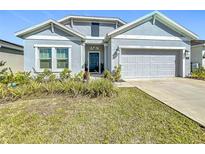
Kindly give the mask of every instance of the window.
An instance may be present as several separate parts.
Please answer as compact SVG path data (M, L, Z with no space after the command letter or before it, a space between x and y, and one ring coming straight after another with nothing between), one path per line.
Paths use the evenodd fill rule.
M91 36L95 36L93 37L99 36L99 23L92 23L91 26Z
M57 54L56 52L57 56L57 67L58 69L61 68L59 69L64 68L68 68L68 48L56 48Z
M40 68L43 69L48 69L52 68L52 51L51 53L52 49L50 48L39 48L40 54Z

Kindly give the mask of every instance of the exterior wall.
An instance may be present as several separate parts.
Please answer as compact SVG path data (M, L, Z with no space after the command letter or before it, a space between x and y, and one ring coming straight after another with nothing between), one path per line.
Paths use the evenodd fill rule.
M113 38L110 40L111 44L111 52L112 58L111 67L111 71L113 71L115 66L118 64L118 58L114 55L116 55L116 52L119 46L154 46L173 47L185 47L187 51L191 52L190 41L178 40L153 40L133 39L125 39L117 38ZM177 37L175 36L181 37L181 35L173 31L167 27L162 24L157 22L157 20L155 25L152 24L151 21L149 21L124 33L121 35L143 35L162 36L172 36ZM189 75L190 73L190 62L191 62L190 58L185 60L185 75Z
M38 35L45 36L65 36L65 39L67 40L60 40L54 39L56 40L42 39L25 39L24 44L24 70L27 71L33 71L33 68L35 68L35 50L34 45L63 45L71 45L71 69L72 73L76 73L80 71L83 67L83 64L81 64L82 60L81 58L82 54L81 52L82 48L81 46L82 44L80 40L81 39L77 39L71 35L68 34L58 28L54 26L54 32L52 32L50 27L46 27L40 31L37 32L32 34L32 36L40 36Z
M194 63L199 63L200 66L202 66L202 52L204 49L204 47L202 46L198 46L194 47L194 45L191 50L191 62Z
M0 61L6 61L6 63L5 67L9 67L11 68L13 72L23 71L24 65L23 52L21 53L17 53L20 51L16 51L11 49L4 48L0 48Z
M91 22L73 22L73 29L87 36L91 36ZM114 23L100 23L99 26L99 36L101 37L105 37L106 34L112 31L116 28L116 24ZM69 27L71 26L69 25L65 25Z

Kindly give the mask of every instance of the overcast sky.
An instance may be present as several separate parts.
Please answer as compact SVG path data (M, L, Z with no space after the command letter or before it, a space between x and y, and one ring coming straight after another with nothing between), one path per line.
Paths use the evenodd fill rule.
M151 12L153 11L130 11L132 10L126 11L91 11L86 11L88 10L80 11L67 10L65 11L52 11L48 10L50 11L0 11L0 39L3 39L15 43L19 44L23 44L23 40L16 37L14 33L18 31L29 27L49 19L53 19L57 20L62 18L66 16L73 15L95 16L110 17L117 17L127 22L130 22L137 19L138 18ZM205 11L159 11L161 12L173 20L195 33L201 38L199 39L205 39Z

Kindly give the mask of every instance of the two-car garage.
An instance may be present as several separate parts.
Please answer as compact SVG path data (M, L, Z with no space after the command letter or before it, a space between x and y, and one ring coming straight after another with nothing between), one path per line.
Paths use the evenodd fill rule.
M120 63L122 68L122 77L126 79L145 78L153 78L172 77L181 76L183 67L182 60L182 50L178 50L174 49L170 50L164 49L130 49L122 48L121 51L120 59Z

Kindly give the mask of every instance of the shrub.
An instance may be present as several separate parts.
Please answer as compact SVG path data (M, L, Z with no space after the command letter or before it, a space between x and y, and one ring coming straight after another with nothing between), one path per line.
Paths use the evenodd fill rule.
M109 72L111 71L105 70L103 74L103 78L108 79L106 80L114 81L114 79L111 73Z
M114 74L113 75L114 81L119 81L121 78L121 66L119 65L120 66L115 66Z
M71 78L71 71L69 69L65 68L60 74L60 79L62 80L66 80Z
M111 81L103 79L98 79L100 80L94 80L90 82L85 83L73 80L68 80L64 82L57 81L57 80L49 82L42 82L32 81L28 84L21 85L15 88L4 86L6 85L0 84L0 102L4 101L5 100L14 100L32 95L37 96L52 94L67 94L74 97L79 95L83 96L94 97L102 96L105 97L109 97L114 95L118 92L116 87L113 85Z
M80 72L74 75L73 80L76 81L83 81L83 77L84 73L85 72L81 71Z
M13 82L14 82L18 85L24 84L28 84L31 80L32 79L30 73L31 72L18 72L14 74L13 75Z
M194 70L192 73L191 77L193 78L205 80L205 69L202 67L199 68Z
M45 70L41 73L40 73L37 75L35 80L38 82L53 81L56 79L56 75L51 72L51 71L47 69L43 69Z
M109 97L114 95L115 93L116 95L117 90L114 86L111 81L103 79L99 79L101 80L94 80L90 82L88 88L90 89L88 90L89 92L90 97L107 96Z

